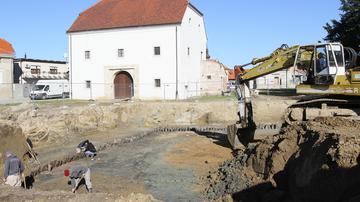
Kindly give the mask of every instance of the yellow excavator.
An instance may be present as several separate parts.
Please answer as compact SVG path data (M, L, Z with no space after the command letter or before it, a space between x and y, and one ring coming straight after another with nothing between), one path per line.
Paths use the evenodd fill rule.
M258 59L254 59L249 63L244 65L236 66L235 71L237 75L236 88L236 93L238 101L238 115L239 119L236 124L228 126L228 140L234 149L239 149L250 142L259 139L266 134L277 133L280 129L282 124L291 124L295 122L313 119L317 117L340 116L352 118L357 118L360 111L360 67L356 67L357 55L354 49L345 47L339 43L320 43L316 44L300 46L298 45L290 47L284 44L270 55L266 57ZM294 71L293 74L298 76L300 82L296 86L296 94L303 95L298 101L287 106L281 122L269 123L256 122L253 114L261 114L253 111L258 109L253 108L252 97L252 92L249 87L249 82L263 76L282 70L290 70ZM250 64L255 67L248 69L243 69Z

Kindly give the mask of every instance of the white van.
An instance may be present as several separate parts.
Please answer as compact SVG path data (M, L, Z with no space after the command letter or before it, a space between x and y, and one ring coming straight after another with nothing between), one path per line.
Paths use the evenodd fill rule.
M67 80L39 80L32 89L30 93L30 98L33 99L40 99L59 98L68 98L70 89L69 88L69 81Z

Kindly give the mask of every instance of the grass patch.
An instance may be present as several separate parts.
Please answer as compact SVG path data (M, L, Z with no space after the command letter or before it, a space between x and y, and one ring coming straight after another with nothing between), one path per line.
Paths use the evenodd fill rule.
M203 102L212 101L232 101L236 100L235 92L232 92L228 95L212 95L206 96L192 97L187 100L191 101L205 101Z
M1 111L10 107L19 105L22 103L11 103L9 104L0 104L0 111Z
M83 105L89 104L94 102L93 101L83 100L65 99L51 99L47 100L32 100L29 102L34 103L40 106L52 106L56 107L57 106L68 105L72 106Z

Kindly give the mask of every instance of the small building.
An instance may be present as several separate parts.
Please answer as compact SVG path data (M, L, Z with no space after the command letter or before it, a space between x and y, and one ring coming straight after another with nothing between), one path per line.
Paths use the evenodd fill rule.
M201 61L206 59L207 47L207 39L203 14L187 0L102 0L80 14L68 31L69 45L70 79L72 91L72 98L79 99L123 99L127 98L144 99L181 99L197 95L200 89L199 83L201 79Z
M68 73L69 71L67 63L64 61L41 60L37 59L19 58L14 60L14 83L27 84L36 84L40 80L68 80L69 76Z
M13 60L15 56L15 52L11 44L7 41L1 38L0 39L0 98L12 98L13 96Z
M227 91L228 76L226 71L227 67L220 62L216 60L212 59L210 59L202 61L201 77L200 86L200 94L201 96L214 95L219 95L226 91Z
M278 71L268 75L261 77L258 78L250 82L250 87L253 89L291 89L295 88L297 81L294 70L294 68L288 68L290 69Z
M226 70L228 79L227 87L227 91L230 92L235 90L236 80L236 76L235 71L236 70L227 68Z

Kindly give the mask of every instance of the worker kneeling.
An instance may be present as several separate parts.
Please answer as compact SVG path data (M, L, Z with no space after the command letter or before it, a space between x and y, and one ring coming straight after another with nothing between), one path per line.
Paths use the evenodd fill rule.
M25 167L24 169L24 165L22 162L18 157L11 153L12 152L7 151L6 154L6 158L4 168L4 178L5 184L7 184L14 187L20 187L22 183L22 177L24 178L23 174Z
M72 192L75 193L78 188L80 184L83 179L85 180L85 184L88 191L90 194L92 191L92 186L91 179L90 168L79 166L81 167L71 167L68 169L64 170L64 175L67 177L69 177L68 182L72 187Z
M95 147L89 140L85 140L80 143L76 149L77 153L84 152L87 157L91 157L92 158L96 156L96 152L97 152Z

